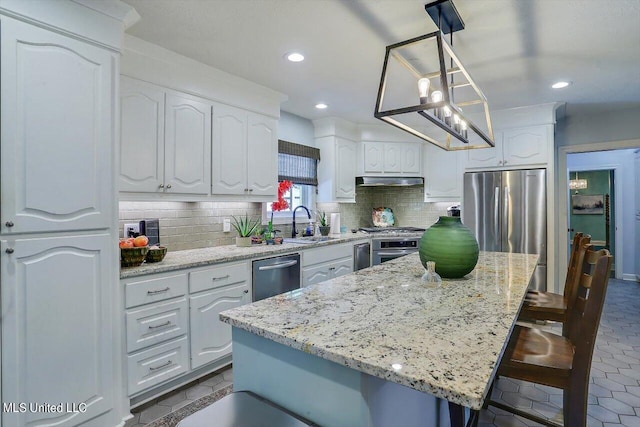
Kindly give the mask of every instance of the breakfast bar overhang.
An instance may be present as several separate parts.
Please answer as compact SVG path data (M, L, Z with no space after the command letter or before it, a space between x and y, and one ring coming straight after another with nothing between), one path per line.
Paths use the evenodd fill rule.
M315 423L325 426L432 426L449 425L450 413L461 416L456 422L463 423L470 411L480 409L494 377L496 369L537 262L538 255L494 252L481 252L476 268L462 279L444 279L440 285L425 284L421 278L424 272L417 253L325 282L224 312L219 317L233 327L234 391L252 391Z

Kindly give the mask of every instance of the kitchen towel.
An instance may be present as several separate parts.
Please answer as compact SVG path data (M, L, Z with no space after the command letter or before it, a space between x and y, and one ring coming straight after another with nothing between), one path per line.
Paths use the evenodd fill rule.
M330 220L330 234L340 234L340 213L331 213Z

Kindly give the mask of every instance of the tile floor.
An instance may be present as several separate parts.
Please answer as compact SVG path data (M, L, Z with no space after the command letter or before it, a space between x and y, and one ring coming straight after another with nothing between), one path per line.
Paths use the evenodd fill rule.
M610 279L608 290L593 357L588 412L589 418L588 427L640 427L640 283ZM557 389L501 378L496 384L493 397L526 410L534 411L545 417L558 420L561 416L562 394ZM205 395L232 383L232 370L229 368L192 384L187 388L162 397L154 403L136 411L125 427L141 427ZM481 413L479 427L523 427L540 425L492 407Z
M232 369L229 367L204 377L199 380L177 390L171 392L140 407L133 410L133 418L127 421L124 427L142 427L144 426L205 396L221 389L232 383L233 376Z

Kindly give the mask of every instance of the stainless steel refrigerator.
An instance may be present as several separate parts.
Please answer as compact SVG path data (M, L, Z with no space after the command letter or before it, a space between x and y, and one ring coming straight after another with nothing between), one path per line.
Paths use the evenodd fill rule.
M530 170L494 171L465 173L462 212L463 223L473 231L478 241L480 250L521 253L539 253L540 259L532 280L531 289L546 290L547 230L546 169L533 169Z

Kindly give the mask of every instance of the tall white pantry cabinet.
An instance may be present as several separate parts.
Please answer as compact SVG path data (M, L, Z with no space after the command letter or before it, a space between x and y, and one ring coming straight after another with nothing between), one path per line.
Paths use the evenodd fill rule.
M124 19L131 9L118 1L90 2L84 0L51 2L39 0L27 2L0 0L0 86L1 90L0 213L1 392L3 408L0 424L4 427L45 426L121 426L129 412L123 383L121 297L118 284L117 205L115 178L116 123L120 44Z

